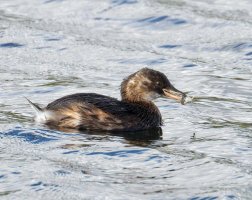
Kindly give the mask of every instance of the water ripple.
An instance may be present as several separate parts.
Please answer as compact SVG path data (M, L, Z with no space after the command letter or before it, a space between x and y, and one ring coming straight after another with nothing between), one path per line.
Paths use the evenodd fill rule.
M43 143L59 139L54 134L50 134L55 132L52 131L35 129L33 130L29 130L20 128L16 128L11 130L3 132L2 134L6 136L9 136L22 139L23 140L29 142L33 144L36 144Z
M22 44L10 42L11 43L0 43L0 48L17 48L25 46Z
M114 156L123 157L127 157L132 154L142 154L146 152L147 151L149 150L147 149L139 149L135 150L123 150L108 152L93 152L85 154L87 155L99 155Z

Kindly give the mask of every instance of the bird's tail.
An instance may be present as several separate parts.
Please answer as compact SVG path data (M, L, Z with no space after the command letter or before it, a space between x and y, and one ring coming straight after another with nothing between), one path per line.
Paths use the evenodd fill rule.
M46 123L51 119L52 119L54 115L53 114L53 113L49 111L44 108L39 107L38 105L32 102L27 98L25 97L26 99L29 103L35 112L36 112L35 121L41 123Z
M42 113L43 111L43 109L41 108L36 104L30 101L28 98L24 97L29 103L36 113L37 115Z

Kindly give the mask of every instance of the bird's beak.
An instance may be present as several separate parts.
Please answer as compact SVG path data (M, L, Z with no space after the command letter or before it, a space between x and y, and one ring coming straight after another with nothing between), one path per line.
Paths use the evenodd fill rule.
M165 97L177 100L178 101L183 105L185 104L185 102L186 94L176 89L176 88L172 86L168 88L164 88L163 91Z

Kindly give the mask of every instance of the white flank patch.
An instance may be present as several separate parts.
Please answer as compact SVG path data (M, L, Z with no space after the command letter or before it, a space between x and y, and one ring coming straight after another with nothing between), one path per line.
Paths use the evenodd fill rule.
M55 113L54 113L50 111L40 111L42 112L37 112L36 114L35 121L39 123L45 123L49 121L50 120L55 119Z

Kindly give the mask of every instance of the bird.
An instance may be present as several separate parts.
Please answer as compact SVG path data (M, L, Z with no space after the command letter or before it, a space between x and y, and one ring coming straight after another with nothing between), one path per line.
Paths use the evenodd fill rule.
M36 112L35 121L47 125L51 127L72 129L98 131L139 131L161 127L163 124L162 116L157 106L153 102L154 99L161 97L170 98L176 100L184 105L185 103L186 94L175 88L170 82L164 73L148 68L143 68L138 71L128 76L122 81L120 90L121 96L121 100L111 97L95 93L77 93L68 95L55 100L47 105L46 107L42 108L28 99L27 99L29 103Z

